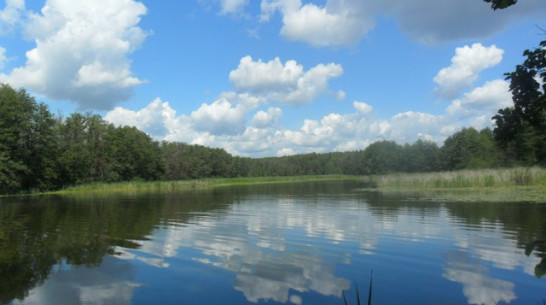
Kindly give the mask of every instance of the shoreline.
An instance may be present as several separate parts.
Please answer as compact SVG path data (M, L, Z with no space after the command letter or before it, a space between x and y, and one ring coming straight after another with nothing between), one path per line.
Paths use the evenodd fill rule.
M464 170L448 172L410 173L397 173L382 175L361 176L341 175L272 176L260 177L212 178L193 180L163 181L133 181L125 182L84 184L50 192L0 196L0 198L6 198L20 196L57 195L130 194L136 194L142 192L169 192L213 189L217 187L290 183L317 182L322 181L353 181L363 183L359 191L369 191L395 194L399 193L414 194L419 198L437 201L451 200L460 201L500 201L504 202L515 201L546 202L546 168L533 167L527 168Z

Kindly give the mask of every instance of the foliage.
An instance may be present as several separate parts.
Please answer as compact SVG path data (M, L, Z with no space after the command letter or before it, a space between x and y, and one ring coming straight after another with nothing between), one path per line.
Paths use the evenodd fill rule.
M540 47L533 50L526 50L523 54L527 57L523 64L517 66L514 72L506 73L506 79L510 81L510 88L514 105L500 110L493 118L495 122L494 137L509 156L523 164L546 163L546 66L546 40L540 43Z
M479 132L476 129L472 128L464 128L446 139L440 153L440 157L443 163L441 167L446 170L476 169L479 168L490 168L499 167L501 156L495 144L491 130L485 129Z
M517 0L484 0L484 2L491 3L491 8L495 10L498 9L503 9L515 4L516 4Z
M55 168L56 164L54 158L57 152L54 129L55 121L45 105L36 103L34 99L24 90L17 91L6 85L1 85L0 90L0 158L1 162L0 169L0 192L14 192L20 189L39 190L47 189L53 186L56 180Z
M99 115L75 113L65 119L59 118L55 119L46 106L38 103L24 90L16 90L6 85L0 85L0 194L51 190L64 186L103 181L107 182L138 179L149 180L157 180L162 178L164 172L162 156L159 144L143 132L133 127L115 127L102 119Z

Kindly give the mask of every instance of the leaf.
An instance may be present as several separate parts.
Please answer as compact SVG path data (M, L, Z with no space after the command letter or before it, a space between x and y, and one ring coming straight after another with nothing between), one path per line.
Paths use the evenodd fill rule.
M373 276L373 268L371 271L370 281L369 290L368 299L368 303L366 304L371 305L372 293Z

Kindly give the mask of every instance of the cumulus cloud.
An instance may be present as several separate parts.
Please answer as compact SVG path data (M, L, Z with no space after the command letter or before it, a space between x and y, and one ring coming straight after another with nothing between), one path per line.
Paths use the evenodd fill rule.
M22 15L25 11L25 5L24 0L6 0L4 8L0 12L0 35L10 31L20 20Z
M512 96L509 90L509 83L501 79L487 82L481 87L476 88L469 92L464 94L462 98L455 99L447 109L447 113L451 115L456 114L460 116L467 117L474 116L485 113L495 113L498 109L507 107L512 104Z
M508 10L493 12L488 5L480 1L471 0L451 1L421 0L415 1L377 0L366 1L356 0L327 0L324 5L309 3L303 4L301 0L261 0L261 20L266 23L274 13L278 12L282 13L282 27L280 31L282 36L290 40L303 41L313 46L320 47L331 47L350 46L360 41L375 25L375 19L379 16L387 16L395 19L403 31L413 39L424 43L431 44L464 39L477 39L491 36L504 28L511 23L532 16L542 17L546 11L542 0L531 0L520 3Z
M272 107L267 110L267 112L261 110L257 112L254 116L252 120L252 126L258 128L265 128L272 127L279 119L282 115L282 109L274 107Z
M264 102L262 99L246 94L236 94L231 92L224 94L217 100L210 104L202 104L200 108L192 112L190 116L193 126L196 130L209 132L216 135L227 134L235 134L243 132L245 128L246 116L257 107Z
M281 11L283 18L283 26L280 32L282 36L290 40L303 41L317 47L324 47L331 46L335 47L344 46L349 46L360 40L375 24L373 17L368 15L364 7L365 4L353 1L347 5L340 1L328 1L326 5L322 7L315 4L309 3L303 5L300 0L289 1L283 0L262 0L262 20L268 20L270 15L277 11Z
M477 261L473 262L469 259L457 253L450 253L447 258L447 266L443 275L446 279L463 284L463 292L469 304L474 304L493 305L502 302L509 303L516 298L514 291L515 284L507 281L493 278L487 275L487 269Z
M438 84L435 91L441 97L447 99L452 99L458 96L463 89L470 88L477 79L479 73L485 69L490 68L500 63L502 59L504 51L493 45L489 47L484 47L481 43L476 43L471 46L467 46L456 48L454 57L452 58L450 67L442 68L434 78L434 82Z
M26 38L35 41L36 47L26 52L26 65L14 69L8 74L0 74L0 81L12 84L17 87L25 87L53 99L74 101L82 109L110 109L117 102L128 99L132 95L134 87L142 83L131 71L131 62L127 55L140 47L148 34L138 26L142 15L146 14L146 7L141 3L130 0L101 0L84 3L58 0L48 0L40 13L29 13L29 22L24 25Z
M304 72L304 67L292 59L283 64L278 57L268 62L263 62L260 58L258 61L254 61L251 56L246 56L241 59L238 68L231 71L229 77L232 84L238 91L246 91L263 96L273 101L290 104L305 104L310 102L318 96L328 90L328 81L332 78L340 77L343 73L343 69L341 65L332 63L328 64L320 64Z
M104 119L116 125L127 126L134 126L156 138L160 138L166 135L169 131L169 127L171 127L176 115L176 111L170 107L169 102L163 102L160 98L156 98L155 100L144 108L138 111L132 111L121 107L117 107L107 113Z
M446 138L462 128L471 126L480 129L492 125L491 116L500 108L510 105L512 99L505 80L493 80L452 100L443 113L435 114L413 111L400 112L389 118L379 118L374 116L372 104L354 100L352 104L353 108L346 113L326 113L320 118L303 118L299 127L285 128L281 120L283 108L267 106L268 102L311 101L327 90L329 78L342 73L341 66L320 64L307 71L295 61L282 62L277 58L267 62L257 61L248 56L242 58L237 69L230 72L230 81L238 91L224 93L211 103L204 103L188 115L183 114L177 115L168 103L157 99L141 110L133 111L118 107L107 113L106 119L117 124L135 126L149 133L159 140L176 141L225 148L230 154L255 157L290 155L300 153L342 151L351 151L364 149L373 142L383 140L393 140L401 144L414 142L421 139L441 144ZM498 60L503 51L493 47L486 48L479 44L471 47L460 48L449 71L439 75L453 73L466 67L475 73ZM288 98L296 95L306 97L295 100ZM330 93L333 100L340 91ZM484 63L488 59L496 55L497 59Z
M439 115L408 111L386 119L377 118L372 115L372 106L362 102L353 101L353 111L345 114L337 113L329 113L318 119L304 119L300 127L292 129L284 128L279 120L282 115L282 109L274 107L261 110L265 100L247 95L230 92L223 95L213 102L203 104L189 115L178 115L167 103L157 99L141 110L133 111L119 107L107 113L106 119L119 125L128 125L135 126L151 134L158 140L177 141L223 148L231 154L252 157L292 155L299 153L342 151L353 151L363 149L373 142L381 140L393 140L399 143L412 143L419 139L429 140L439 143L459 129L466 126L472 126L483 129L490 121L490 115L485 116L488 120L480 118L484 115L478 112L473 116L467 116L463 110L453 111L449 114Z

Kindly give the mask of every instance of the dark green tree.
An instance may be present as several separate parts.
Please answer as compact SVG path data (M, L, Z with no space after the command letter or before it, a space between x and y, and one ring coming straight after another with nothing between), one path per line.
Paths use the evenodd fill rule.
M540 47L533 50L527 50L523 53L526 58L523 64L517 66L514 72L504 74L507 80L510 80L510 88L514 105L500 110L493 118L496 126L494 130L495 139L505 151L516 159L525 164L546 163L546 97L545 93L546 87L546 40L540 43Z
M126 181L137 179L150 180L159 180L163 175L164 169L161 151L158 143L152 139L145 133L134 127L125 126L116 128L111 132L110 147L108 151L112 153L113 165L113 170L117 173L119 180Z
M475 129L471 127L469 128L464 128L446 139L440 153L441 160L443 169L448 170L473 169L482 168L490 168L500 166L500 156L492 137L492 133L489 129L485 129L479 132Z
M0 193L11 193L20 191L43 190L53 187L56 183L56 157L57 153L55 119L44 104L39 104L24 90L16 90L5 84L0 86Z
M484 0L484 2L491 3L491 8L495 10L498 9L503 9L515 4L516 4L517 0Z
M402 165L401 161L402 147L393 141L379 141L371 144L362 152L364 165L360 174L385 174L399 171Z
M429 172L438 170L439 166L439 154L440 150L436 143L419 139L418 141L412 144L407 144L403 147L403 151L401 155L401 170L408 172Z

